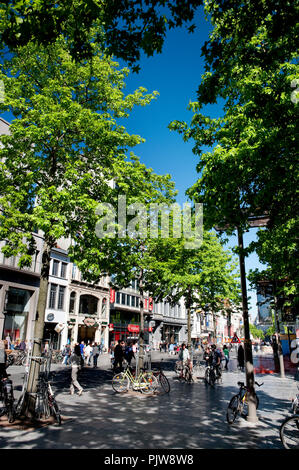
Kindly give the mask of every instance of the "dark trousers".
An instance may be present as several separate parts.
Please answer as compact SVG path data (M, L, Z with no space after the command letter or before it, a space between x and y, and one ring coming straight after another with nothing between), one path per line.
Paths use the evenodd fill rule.
M123 370L122 363L122 358L116 357L115 356L114 363L114 372L118 367L121 371Z
M98 356L100 355L96 354L94 355L93 356L93 361L94 367L97 367Z

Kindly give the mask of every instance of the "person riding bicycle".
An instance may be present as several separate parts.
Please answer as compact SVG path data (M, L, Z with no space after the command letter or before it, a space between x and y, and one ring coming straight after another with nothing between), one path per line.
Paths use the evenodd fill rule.
M190 357L190 354L187 348L185 343L183 343L181 349L179 353L179 359L182 363L182 367L180 376L182 379L184 371L186 365L188 365L190 369L192 369L192 365Z
M214 367L216 371L216 378L221 377L221 357L222 359L221 353L219 349L215 344L212 344L211 348L212 350L212 364Z

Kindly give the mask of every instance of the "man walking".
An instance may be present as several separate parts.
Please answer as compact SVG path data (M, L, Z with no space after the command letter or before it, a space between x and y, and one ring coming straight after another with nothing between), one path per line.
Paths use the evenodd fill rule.
M115 372L117 367L119 367L121 372L123 370L122 363L124 356L124 348L125 344L124 341L118 340L118 344L115 346L114 351L114 367L113 371Z

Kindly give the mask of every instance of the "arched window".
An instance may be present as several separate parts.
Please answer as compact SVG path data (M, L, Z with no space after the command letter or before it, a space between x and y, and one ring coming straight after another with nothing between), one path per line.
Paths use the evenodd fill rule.
M89 295L81 295L80 298L79 309L79 313L91 315L96 315L97 313L98 304L98 300L96 297Z
M69 313L74 313L75 304L76 294L74 291L72 292L71 292L70 296L69 309Z

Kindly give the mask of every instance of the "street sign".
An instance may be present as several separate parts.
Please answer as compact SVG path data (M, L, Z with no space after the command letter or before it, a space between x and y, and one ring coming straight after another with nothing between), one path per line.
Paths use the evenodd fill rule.
M236 336L238 335L234 335L234 336L231 341L231 343L241 343L240 339Z

